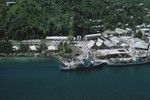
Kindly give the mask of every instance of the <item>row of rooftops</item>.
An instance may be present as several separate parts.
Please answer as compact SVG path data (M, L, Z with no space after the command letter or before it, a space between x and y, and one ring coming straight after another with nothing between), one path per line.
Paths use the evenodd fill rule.
M86 35L82 38L85 40L89 40L88 39L96 37L97 39L97 37L106 36L104 37L114 36L115 34L120 35L125 35L129 33L129 36L131 36L133 32L132 29L128 28L124 29L116 28L115 31L109 30L104 31L103 33L91 34ZM61 40L68 40L70 37L68 36L48 36L44 39L47 40L53 40L56 41L54 40L58 41L57 40L63 41ZM34 39L32 40L23 40L22 43L39 43L42 41L38 39ZM141 28L139 29L143 32L144 31L148 31L149 35L150 33L150 25L146 25L149 27L147 28ZM71 37L74 41L75 40L77 39L75 37Z
M143 24L141 25L137 25L136 28L136 32L137 32L141 31L143 35L150 36L150 25Z
M120 35L123 36L128 36L125 34L130 33L129 36L132 36L132 30L130 28L124 29L116 28L115 31L110 30L106 30L106 31L102 33L92 34L85 35L83 38L81 36L77 36L77 38L73 37L71 37L73 41L74 40L80 39L81 41L81 39L84 40L90 40L100 37L111 37L116 36L116 34L120 36ZM53 41L64 41L70 39L70 37L68 36L47 36L44 40L44 41L48 40ZM33 43L38 44L39 42L39 44L43 41L40 39L33 39L31 40L24 40L20 42L18 42L11 40L12 43L16 43L31 44L35 44ZM148 28L147 29L145 28L140 29L143 30L147 30Z
M119 45L119 46L123 48L125 47L129 47L129 46L139 49L147 49L149 48L149 44L142 40L137 38L134 38L130 36L123 36L121 37L102 38L97 38L97 40L91 40L85 41L88 48L91 49L92 49L92 47L96 45L98 47L102 47L100 46L104 45L109 48L112 48ZM42 45L42 40L23 40L22 42L18 42L10 40L14 47L14 48L18 48L16 46L20 47L18 46L22 43L24 44L28 44L30 49L33 50L37 50L37 49L40 45L41 43ZM48 50L58 50L58 48L59 44L63 41L53 40L49 40L51 41L46 41L44 42L48 48Z
M134 38L132 36L133 31L129 28L124 29L116 28L114 31L110 30L106 30L105 32L96 34L90 34L86 35L82 38L81 36L77 36L77 38L73 37L65 36L48 36L44 39L39 39L25 40L18 42L20 41L10 40L10 42L14 45L27 44L31 46L36 45L42 45L40 44L45 43L48 47L49 48L53 48L51 49L58 48L58 46L62 41L66 41L70 39L71 37L71 39L76 41L81 40L88 41L87 46L87 47L91 48L95 45L99 47L103 45L107 46L108 47L113 47L118 45L119 42L120 44L120 46L127 46L130 44L127 42L134 40L135 44L134 45L135 48L147 49L149 45L149 44L144 41L140 39ZM150 24L144 27L141 26L143 25L137 27L143 27L138 29L141 29L146 30L145 28L149 29ZM127 34L127 33L130 33L128 37ZM119 35L119 39L118 37Z
M8 6L12 5L16 3L16 0L5 0L6 6Z
M99 38L96 40L91 40L87 42L87 47L91 49L91 48L96 46L97 47L105 46L107 49L112 48L117 48L115 47L120 48L124 48L128 47L127 48L131 47L139 49L146 49L144 50L148 49L149 45L150 44L138 38L134 38L130 36L114 37L116 36L109 38Z
M93 38L97 37L95 38L100 37L103 35L108 35L106 37L110 35L111 36L113 36L115 34L124 35L122 34L127 34L127 33L132 31L128 30L130 31L126 30L125 30L117 28L115 31L108 30L104 32L101 34L102 33L93 34L89 34L84 36L83 39L83 40L87 40ZM48 36L44 39L49 40L66 40L70 38L69 36ZM74 37L71 39L76 40L76 38ZM80 39L81 39L81 38L80 37Z
M8 6L12 5L16 3L16 0L6 0L6 6Z

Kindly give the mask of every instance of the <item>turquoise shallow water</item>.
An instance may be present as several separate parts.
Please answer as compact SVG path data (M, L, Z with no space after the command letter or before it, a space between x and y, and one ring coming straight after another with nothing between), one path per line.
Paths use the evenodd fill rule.
M0 60L0 100L150 100L150 65L145 65L125 67L105 67L97 69L98 70L71 72L63 72L59 71L58 62L51 58L4 58Z

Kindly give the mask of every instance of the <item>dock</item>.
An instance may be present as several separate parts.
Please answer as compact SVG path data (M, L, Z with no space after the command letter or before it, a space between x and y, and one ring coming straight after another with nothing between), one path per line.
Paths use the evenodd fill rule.
M60 70L63 71L67 71L81 69L93 69L98 67L102 67L101 66L103 63L100 61L93 60L89 59L78 59L74 60L70 60L72 61L68 60L62 60L61 62L62 64L60 66Z

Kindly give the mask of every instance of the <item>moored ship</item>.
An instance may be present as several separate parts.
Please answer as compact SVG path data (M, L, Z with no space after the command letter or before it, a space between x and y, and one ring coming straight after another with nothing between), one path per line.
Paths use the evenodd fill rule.
M88 53L88 54L84 56L82 54L80 58L71 57L73 58L69 59L70 58L63 60L61 60L62 64L60 66L60 70L63 71L77 70L81 70L92 69L99 67L103 64L102 63L101 61L96 61L90 53Z
M93 69L101 66L102 63L101 62L97 62L91 59L82 59L82 61L77 60L73 60L69 62L65 61L62 61L62 64L60 66L60 70L63 71L79 70L82 69L80 70L85 69L83 70L89 69Z
M129 59L110 59L107 63L107 65L112 66L125 66L134 65L138 65L150 63L150 58L148 57L140 57L142 58L131 59L133 58Z

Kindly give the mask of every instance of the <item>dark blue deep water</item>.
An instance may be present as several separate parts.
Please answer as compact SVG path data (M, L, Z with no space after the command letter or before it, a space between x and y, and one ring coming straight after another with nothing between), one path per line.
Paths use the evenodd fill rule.
M58 62L52 58L4 58L0 60L0 100L150 100L150 65L146 65L122 67L105 67L94 70L88 71L63 72L59 70Z

